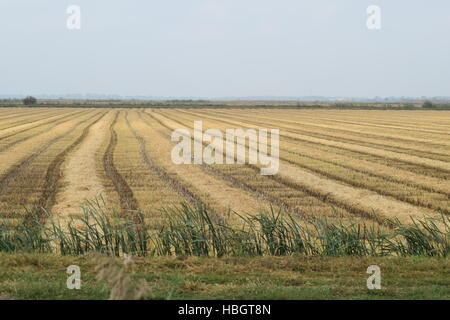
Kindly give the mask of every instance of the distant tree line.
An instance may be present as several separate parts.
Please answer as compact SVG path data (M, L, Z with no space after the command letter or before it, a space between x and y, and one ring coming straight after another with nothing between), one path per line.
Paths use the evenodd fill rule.
M40 106L64 108L64 107L73 108L134 108L138 107L147 108L202 108L231 109L268 109L272 108L285 109L331 109L354 110L450 110L450 101L426 100L413 102L393 103L341 102L327 103L318 101L309 103L303 102L286 102L232 101L183 100L151 101L124 101L88 100L65 100L63 99L39 100L32 96L28 96L24 99L0 99L0 107Z

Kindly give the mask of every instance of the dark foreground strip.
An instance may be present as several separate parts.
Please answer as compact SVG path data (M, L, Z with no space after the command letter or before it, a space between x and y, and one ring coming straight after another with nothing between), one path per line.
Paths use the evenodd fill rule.
M82 308L89 307L89 314L91 318L126 318L141 313L148 319L186 319L190 320L205 319L302 319L314 314L314 318L324 318L332 313L333 318L339 315L346 319L365 319L370 314L382 316L389 312L389 316L404 318L424 310L441 311L443 315L448 309L448 302L439 301L272 301L268 300L254 301L245 301L239 300L223 301L4 301L0 302L0 306L3 312L11 312L15 317L26 314L30 310L36 315L40 314L50 318L58 319L65 318L67 310L71 310L74 315L83 316Z

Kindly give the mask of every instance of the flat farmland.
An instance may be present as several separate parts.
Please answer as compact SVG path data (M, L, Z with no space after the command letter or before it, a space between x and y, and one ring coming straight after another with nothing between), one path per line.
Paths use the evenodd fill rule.
M142 211L147 223L157 226L165 217L164 208L182 203L201 204L217 213L222 218L233 222L238 218L229 212L254 214L272 207L289 211L299 218L341 218L378 223L386 218L399 220L406 223L412 218L419 219L426 216L449 215L450 208L450 111L341 110L241 109L78 108L1 108L0 113L0 208L3 218L27 214L25 208L41 207L64 219L82 214L81 207L86 201L101 198L108 209L123 211L132 217L134 212ZM171 160L171 153L176 143L171 140L172 131L179 129L193 130L194 121L202 121L204 130L215 128L224 132L228 129L278 129L280 133L279 155L280 165L278 173L271 176L260 175L258 166L247 164L206 164L178 165Z

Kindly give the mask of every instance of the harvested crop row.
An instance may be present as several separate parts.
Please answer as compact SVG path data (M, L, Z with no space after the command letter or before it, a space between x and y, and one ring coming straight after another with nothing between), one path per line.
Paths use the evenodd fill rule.
M449 147L441 146L432 148L408 144L404 142L402 143L398 143L393 139L388 140L384 139L365 137L361 135L333 132L329 132L325 129L316 129L310 125L309 128L300 129L303 127L298 123L296 126L277 123L277 127L284 132L289 132L296 133L311 137L324 139L331 141L341 142L358 146L366 146L372 148L410 155L414 155L422 158L443 161L450 161L450 156ZM251 117L252 121L252 124L266 127L272 125L274 122L266 121L256 121L257 117ZM229 115L226 119L234 119L241 120L243 116L233 116Z
M289 186L299 189L307 190L316 197L321 197L336 205L343 207L351 211L360 213L365 212L368 217L374 209L380 214L386 217L389 216L391 209L397 217L406 219L410 216L422 217L426 211L393 199L383 197L373 192L350 187L322 178L282 161L282 168L277 176L269 177L272 179ZM223 125L214 123L213 126L225 130ZM351 198L348 197L350 194L357 197Z
M262 176L259 172L259 167L252 165L238 165L219 165L205 166L212 172L216 172L218 176L233 182L238 186L246 190L254 192L258 196L263 197L279 206L284 207L290 211L295 212L304 217L349 217L353 214L359 215L365 218L377 218L372 215L372 211L364 211L354 206L350 207L343 203L339 203L333 199L327 194L322 194L316 190L311 189L299 184L294 184L278 176ZM192 124L183 123L168 116L166 112L154 112L153 116L157 118L166 125L169 130L173 130L181 127L192 128Z
M53 139L63 133L67 131L77 120L76 118L72 118L56 125L52 127L46 128L46 131L40 134L31 137L25 141L19 143L8 149L8 152L4 152L0 153L0 177L6 173L11 167L20 162L28 156L34 154L44 145L49 141ZM89 113L84 116L80 116L83 118L93 112L92 109Z
M404 129L415 129L436 130L445 132L449 131L448 111L423 111L425 112L418 111L414 112L402 111L397 117L393 116L393 113L379 112L375 113L363 113L361 112L352 114L346 114L336 113L331 117L334 119L359 123L363 119L364 122L372 125L387 125ZM330 118L323 120L332 121Z
M287 138L283 139L282 150L291 156L301 157L303 156L312 160L319 160L323 162L332 164L372 176L416 187L422 190L446 194L450 194L450 189L447 187L439 188L446 182L439 179L435 179L420 175L414 174L409 171L401 170L400 175L398 169L392 169L389 167L381 165L361 159L355 160L351 157L346 156L342 154L336 154L335 150L323 150L316 144L309 144L305 142L299 145L298 140ZM213 121L217 121L224 122L223 118L207 117ZM251 125L247 125L244 127L248 129L256 127ZM400 179L401 174L407 175L404 180ZM194 116L200 116L199 114L191 113L185 113ZM346 164L352 162L351 166ZM194 121L194 117L189 120ZM359 166L355 169L353 166ZM424 180L427 182L423 184Z
M257 113L267 116L275 116L290 119L300 120L306 118L315 119L321 121L333 122L333 120L340 120L358 122L363 121L368 123L390 125L409 128L422 128L435 129L439 127L444 130L450 125L447 115L449 111L433 111L429 110L425 111L392 111L358 110L353 110L349 111L343 110L322 110L320 113L315 110L286 110L282 113L277 112L276 109L268 109L264 110L258 110Z
M359 150L344 148L341 146L336 146L332 143L326 140L323 143L316 140L312 141L299 138L288 133L286 134L283 130L280 132L283 141L292 143L300 148L304 146L319 151L327 152L331 155L339 155L351 157L355 160L362 160L380 165L384 165L388 167L394 167L401 170L427 176L429 176L424 179L432 177L432 181L441 181L440 179L445 179L450 178L450 174L446 171L440 170L430 166L414 163L393 158L389 158L384 155L379 155ZM255 127L252 121L236 121L228 120L224 117L205 116L204 114L191 113L193 116L206 118L215 121L220 121L237 127L246 126ZM288 147L285 151L290 151Z
M16 108L16 110L10 110L8 111L3 108L0 108L0 125L4 125L9 123L13 123L21 120L22 119L42 115L50 113L54 113L57 109L43 108Z
M303 117L303 116L316 117L319 121L323 119L329 121L338 120L358 122L362 121L373 124L398 125L400 127L413 128L430 127L431 129L435 129L434 125L439 125L444 126L450 124L449 118L445 115L448 115L448 111L434 111L430 110L424 111L406 111L402 110L396 111L392 110L388 111L384 110L322 110L318 113L317 110L284 110L282 114L278 115L288 119L293 117L296 119ZM278 109L268 109L264 110L258 110L258 113L269 115L276 115Z
M22 206L27 205L38 206L41 204L39 200L45 188L45 182L46 173L51 163L59 152L74 141L80 134L83 129L83 124L90 121L91 117L86 116L74 119L60 127L57 131L53 132L49 140L41 142L36 150L14 165L4 174L0 177L0 188L2 192L0 195L2 211L8 214L19 210Z
M308 128L313 132L329 134L338 134L349 135L349 140L361 139L365 142L373 141L375 144L379 144L391 147L395 145L402 149L408 150L410 149L430 153L442 154L443 156L450 155L450 143L446 140L440 141L438 142L430 139L410 138L404 135L386 135L380 132L374 133L368 133L362 130L353 130L349 128L317 123L317 120L312 118L310 121L305 121L304 117L300 120L282 119L278 117L272 117L268 118L260 115L259 112L251 115L251 119L257 119L263 122L272 124L277 123L278 126L281 122L285 124L285 128L292 129L305 128L308 132ZM214 112L213 115L225 115L228 117L238 116L239 115L227 112Z
M39 117L35 116L29 117L18 122L14 123L9 120L7 125L4 125L2 129L0 129L0 138L7 137L15 134L15 132L20 132L30 127L36 127L43 123L44 123L48 120L55 119L64 115L57 111L51 113L47 113L44 115L40 115Z
M48 168L44 179L45 183L40 199L38 201L38 205L44 208L51 209L55 203L56 196L58 189L60 186L60 180L62 176L61 167L67 156L71 152L82 143L87 136L91 127L99 121L106 113L97 113L83 130L81 134L74 142L69 145L61 152L55 157Z
M35 117L39 118L41 115L49 114L47 113L52 112L52 110L40 109L36 110L24 110L13 112L7 113L3 110L0 110L0 130L4 128L3 127L23 121L22 119L24 118L31 117Z
M170 132L168 128L147 114L143 113L139 113L139 121L136 119L131 123L135 129L148 143L148 155L154 165L162 169L174 180L181 185L183 189L187 190L208 207L212 208L224 218L234 220L236 216L228 216L227 214L230 208L239 213L253 213L258 212L262 209L268 209L270 204L265 201L254 197L251 192L246 192L219 178L219 179L207 172L201 166L177 165L172 162L170 155L174 145L170 140Z
M431 177L404 170L397 168L393 168L389 166L368 161L361 159L356 159L350 156L344 154L332 153L322 150L312 145L305 144L299 145L286 139L283 144L284 151L290 154L289 158L296 157L300 159L304 158L307 162L308 159L321 161L325 164L330 164L370 176L379 178L388 181L417 188L419 193L423 191L432 192L443 194L450 196L450 181Z
M450 203L449 196L445 194L427 191L416 187L381 178L375 175L369 175L366 173L360 172L337 165L316 159L306 157L301 155L295 156L291 154L282 153L280 159L296 167L302 168L326 178L358 188L363 188L377 193L386 196L418 206L434 210L443 213L450 214Z
M22 132L27 129L30 128L34 128L50 121L54 119L60 118L65 115L58 112L53 112L55 113L47 114L42 117L42 116L38 118L33 116L32 120L25 121L17 124L11 124L2 129L0 129L0 139L3 139L11 136L18 132Z
M131 117L128 116L128 112L125 117L127 125L129 129L139 144L139 153L147 168L151 172L155 175L164 183L168 185L177 193L187 201L193 204L199 203L200 204L205 205L201 199L197 195L190 191L188 187L184 186L180 181L173 177L163 168L156 165L149 157L148 152L147 142L134 128L131 124L138 126L143 124L141 118L137 118L135 113L133 111ZM162 203L171 203L168 201L163 199ZM130 122L130 118L133 120ZM156 177L152 179L153 181Z
M355 120L351 121L325 117L318 116L317 119L319 121L323 120L330 121L334 123L339 123L345 125L355 126L363 128L380 130L380 128L388 132L392 132L397 133L402 132L406 135L411 135L420 137L423 136L435 137L438 139L444 139L449 137L450 133L437 130L433 129L423 129L417 126L402 126L390 125L379 123L372 123L364 121L359 120Z
M332 161L326 161L331 157L336 159L335 155L322 152L313 147L308 148L284 140L280 154L280 159L291 164L321 175L327 178L341 182L351 186L368 189L382 195L389 196L401 201L446 213L450 213L450 189L437 191L430 186L423 186L414 182L420 183L421 179L416 179L408 183L401 180L393 178L389 175L381 176L377 172L371 173L364 170L357 170L349 166L345 165L351 158ZM253 126L246 126L247 130ZM188 119L192 121L195 119ZM434 181L437 183L441 181Z
M383 137L391 137L414 142L416 138L418 142L422 142L419 137L423 134L416 135L414 138L410 138L411 134L410 132L404 133L398 130L389 130L390 134L385 133L388 130L381 130L377 128L371 128L366 126L345 124L336 123L335 121L319 119L313 115L309 115L301 114L301 116L293 114L288 117L285 113L279 114L263 113L257 112L255 115L271 120L273 122L282 121L293 124L299 123L309 125L346 131ZM430 128L437 129L441 131L447 131L450 124L433 124L429 123ZM388 122L388 118L380 123L386 124ZM445 143L445 137L441 139L440 143ZM421 128L420 124L415 124L415 127ZM423 141L432 141L430 139Z
M28 124L15 126L11 129L5 129L4 131L0 131L0 140L2 143L9 138L36 128L38 128L48 124L54 123L62 119L65 119L71 116L75 115L89 112L89 110L76 110L69 113L65 113L50 117L47 117L38 121L36 124L32 122Z
M361 154L365 156L374 156L380 159L387 159L391 162L395 162L402 167L408 167L418 173L430 175L436 177L449 177L450 171L450 163L448 162L423 158L411 155L398 153L369 147L352 145L347 143L332 141L295 133L285 130L280 133L284 138L292 139L301 143L310 143L322 147L332 147L338 149L342 149L346 152L352 152ZM222 116L221 122L229 123L235 126L245 126L253 123L250 121L240 121L224 120Z
M5 136L0 137L0 151L4 151L10 148L15 145L35 136L45 132L51 127L62 123L66 121L71 118L91 112L89 111L79 111L74 113L53 119L37 125L34 125L25 129L15 131L15 132Z
M10 118L12 118L18 115L24 114L25 112L25 110L24 109L14 108L0 107L0 120ZM35 110L33 111L38 112L39 110ZM42 111L42 110L39 111L43 112Z
M103 143L107 140L109 129L114 118L114 113L108 110L105 115L90 128L86 136L79 146L67 155L66 159L62 165L62 179L61 186L56 196L56 202L51 211L61 219L82 215L82 211L80 207L88 201L99 201L104 200L105 204L109 205L109 198L108 198L100 177L101 175L96 166L97 158L101 153L100 149ZM108 206L108 209L112 209Z
M355 122L351 124L338 122L341 116L338 114L333 118L321 118L322 113L310 114L305 113L302 111L295 113L290 113L284 110L277 113L271 112L262 113L264 117L270 120L272 124L276 123L276 119L284 119L284 121L288 121L296 123L303 123L311 125L320 125L326 127L332 127L338 129L356 131L368 134L390 136L412 140L417 139L418 142L423 141L425 142L430 141L435 143L444 145L448 144L448 135L441 135L437 133L431 133L416 131L387 128L373 127ZM221 110L220 113L235 115L237 111L233 112L230 110ZM252 117L252 113L244 113L244 118ZM255 116L261 115L261 111L254 111ZM439 127L439 133L442 133L444 127ZM447 113L443 113L444 118ZM417 128L421 126L416 126Z
M226 201L234 211L238 212L253 213L258 211L243 210L239 210L243 203L239 203L235 206L232 205L233 200L245 200L245 196L253 200L256 199L261 202L269 204L275 207L283 207L302 215L304 213L290 207L286 203L281 200L263 193L259 192L253 188L243 183L239 182L229 175L225 175L214 166L204 164L200 166L190 166L190 171L194 172L196 176L202 177L201 182L193 176L189 181L194 182L195 187L201 189L202 187L201 183L207 181L208 185L213 178L214 185L219 182L218 189L207 190L215 193L209 193L213 199L220 203ZM161 126L163 134L168 141L171 132L175 126L177 126L178 121L174 121L168 118L161 119L155 111L145 115L150 116L154 123L157 123L156 127ZM226 167L234 167L234 169L238 170L242 168L246 169L246 166L239 166L240 168L236 166L223 166ZM223 185L229 185L225 190ZM202 174L198 171L199 169L203 170ZM280 190L280 194L284 194L286 193ZM183 173L179 176L186 176ZM207 189L211 189L209 184ZM169 155L170 151L165 153ZM244 202L248 204L249 200ZM235 189L239 189L236 193ZM269 206L265 206L266 210ZM186 126L182 125L182 127L188 127ZM182 168L184 166L178 166ZM331 209L330 207L326 209Z
M183 199L177 191L171 188L171 186L161 179L154 170L149 170L148 164L145 161L145 157L142 151L142 145L135 135L129 122L128 115L129 111L120 111L116 122L114 126L114 130L117 136L117 143L114 150L114 165L118 173L122 177L124 182L130 189L136 202L136 206L145 213L144 219L149 220L153 226L158 224L163 215L161 208L178 204Z

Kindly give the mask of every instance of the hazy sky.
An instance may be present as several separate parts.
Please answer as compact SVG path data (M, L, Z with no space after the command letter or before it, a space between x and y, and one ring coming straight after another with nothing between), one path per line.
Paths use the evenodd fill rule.
M70 0L0 0L0 94L41 94L90 93L130 95L224 97L229 96L302 96L313 95L336 96L450 96L450 0L309 0ZM374 31L366 29L367 7L373 4L380 6L382 11L382 29ZM81 9L81 31L69 31L66 26L67 15L66 10L69 5L79 5Z

